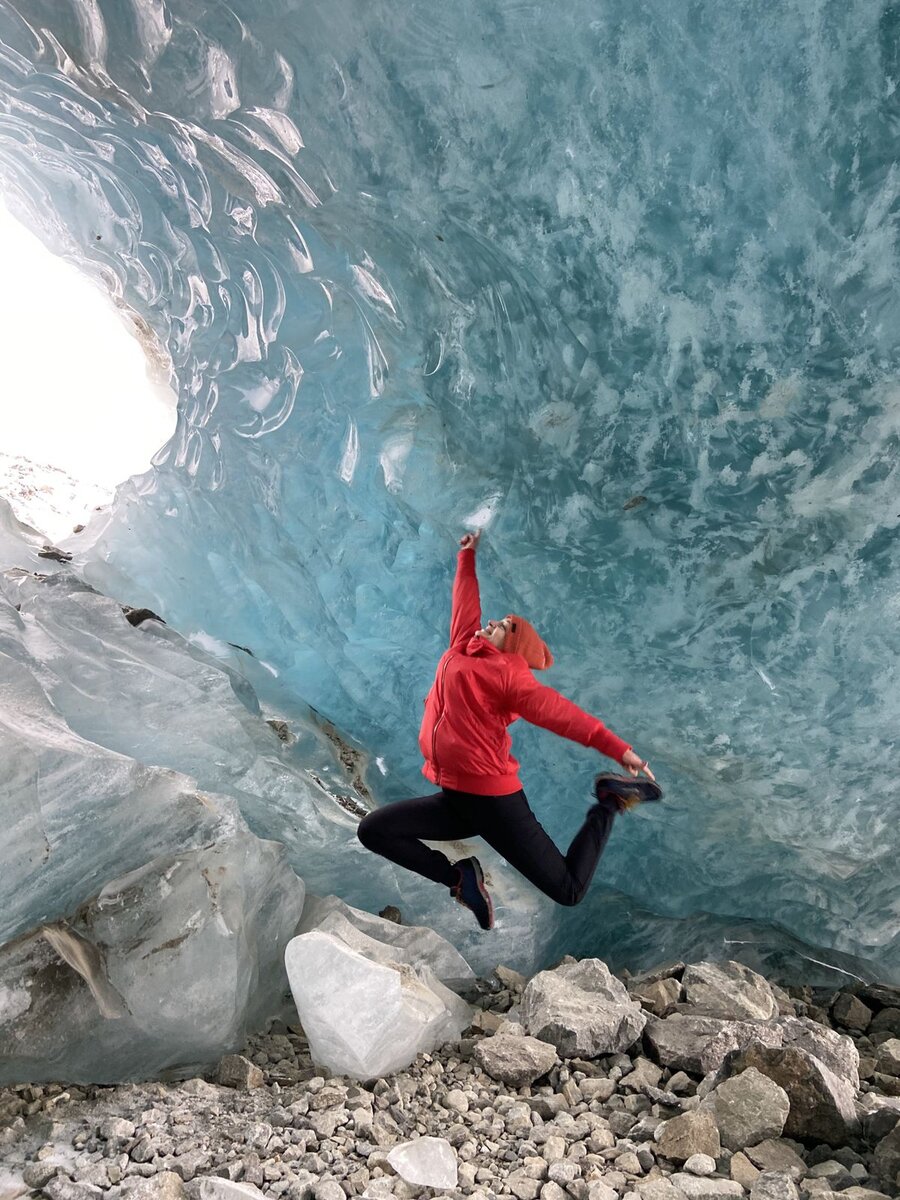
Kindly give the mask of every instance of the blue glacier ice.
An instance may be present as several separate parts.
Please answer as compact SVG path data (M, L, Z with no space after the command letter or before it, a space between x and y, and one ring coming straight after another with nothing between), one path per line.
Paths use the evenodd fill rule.
M535 621L557 657L547 679L649 755L668 793L663 810L622 820L588 902L562 913L526 895L543 959L567 949L635 963L701 944L750 943L900 979L900 788L892 774L900 707L896 663L900 647L898 289L896 133L900 14L890 1L573 0L568 4L355 0L0 0L0 187L11 210L143 322L179 393L178 429L145 474L122 483L114 507L66 544L81 579L120 602L151 607L194 645L252 650L252 691L268 709L299 720L312 706L381 765L368 776L379 802L424 791L414 733L446 631L455 542L463 527L486 526L479 562L487 616L521 610ZM596 756L526 727L515 733L532 804L558 842L581 820ZM236 797L254 833L286 842L295 871L321 876L327 856L310 855L272 776L250 791L204 751L205 786ZM422 920L439 898L350 852L342 825L329 889L366 908L405 898ZM171 761L135 728L113 749L145 764L197 773L197 763Z

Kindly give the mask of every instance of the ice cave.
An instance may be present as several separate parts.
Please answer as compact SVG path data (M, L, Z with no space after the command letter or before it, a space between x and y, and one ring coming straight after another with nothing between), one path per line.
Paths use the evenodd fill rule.
M308 891L376 913L387 904L447 937L476 970L501 960L528 971L570 952L637 969L668 956L714 955L804 978L900 980L900 787L893 769L900 709L900 452L897 88L900 83L900 11L889 1L572 0L564 5L422 0L0 0L0 194L12 214L148 330L179 401L175 433L82 530L50 545L0 501L0 758L0 1060L28 1039L12 1075L40 1074L39 1059L90 1072L98 1013L111 1017L104 1052L123 1076L203 1057L207 1039L257 1020ZM556 657L546 680L651 758L666 801L621 820L587 900L573 909L553 905L487 851L498 924L486 935L439 889L366 852L355 824L371 808L427 792L415 733L447 632L457 540L477 528L484 617L527 613ZM521 721L513 737L534 811L560 844L583 817L599 757ZM167 1004L176 972L215 975L215 1004L200 984Z

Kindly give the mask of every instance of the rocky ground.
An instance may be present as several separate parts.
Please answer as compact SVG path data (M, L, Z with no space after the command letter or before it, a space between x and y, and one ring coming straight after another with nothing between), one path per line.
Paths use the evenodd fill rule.
M602 963L566 963L528 982L503 967L473 993L473 1024L465 1037L417 1060L402 1073L361 1084L314 1067L302 1029L279 1024L218 1065L208 1078L114 1086L25 1085L0 1091L0 1198L37 1193L52 1200L245 1200L262 1195L293 1200L343 1200L351 1196L405 1200L437 1190L484 1199L509 1195L521 1200L690 1200L749 1195L752 1200L811 1200L839 1193L847 1200L875 1200L900 1194L900 988L869 986L827 995L806 989L783 991L736 964L673 964L631 980L613 1032L597 1027L596 1008L577 1010L586 987L608 988ZM597 1037L628 1043L628 1050L596 1054Z

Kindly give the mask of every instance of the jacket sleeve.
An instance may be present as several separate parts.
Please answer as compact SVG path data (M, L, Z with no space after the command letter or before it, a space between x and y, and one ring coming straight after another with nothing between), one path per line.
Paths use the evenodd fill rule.
M625 752L631 747L602 723L550 687L539 684L529 670L513 670L507 699L511 709L531 723L549 730L558 735L594 749L620 763Z
M459 552L455 580L453 585L450 636L450 647L468 641L480 626L481 612L480 597L475 565L475 549L464 549Z

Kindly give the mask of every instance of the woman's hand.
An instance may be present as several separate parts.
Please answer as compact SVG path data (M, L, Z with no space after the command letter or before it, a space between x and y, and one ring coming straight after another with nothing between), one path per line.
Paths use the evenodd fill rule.
M637 776L642 773L655 782L655 777L649 767L649 763L643 760L634 751L629 749L625 753L622 759L622 764L631 776Z
M481 530L474 533L467 533L460 539L459 544L462 550L472 549L477 550L481 534Z

